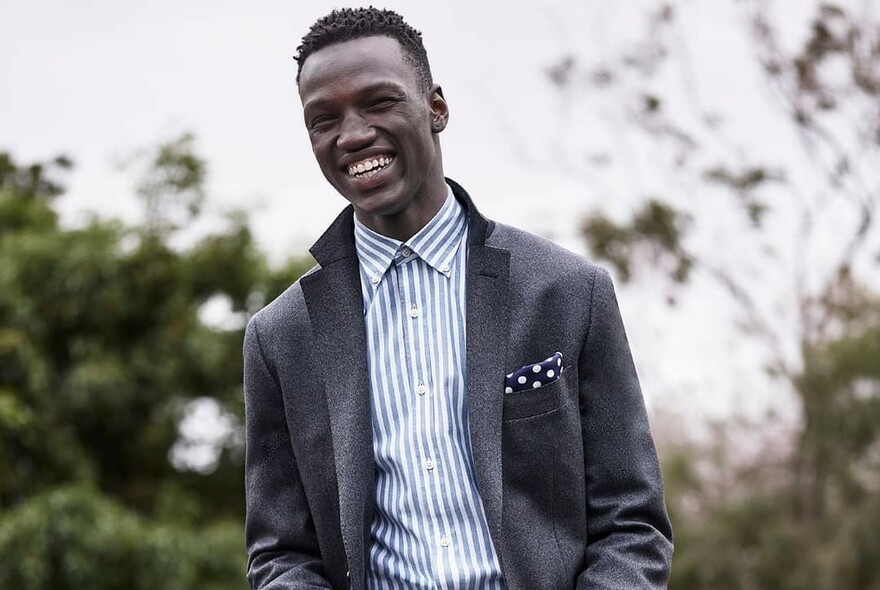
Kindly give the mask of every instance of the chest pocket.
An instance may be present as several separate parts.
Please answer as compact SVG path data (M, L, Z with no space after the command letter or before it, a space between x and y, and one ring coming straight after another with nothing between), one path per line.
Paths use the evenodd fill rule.
M576 371L570 366L566 366L558 379L548 385L528 390L504 394L502 419L505 421L516 420L534 417L550 412L562 406L574 394L573 390Z

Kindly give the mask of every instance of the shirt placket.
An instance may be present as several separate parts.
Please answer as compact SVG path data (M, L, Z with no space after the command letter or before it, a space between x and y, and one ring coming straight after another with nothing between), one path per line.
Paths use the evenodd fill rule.
M402 489L410 484L420 490L423 486L421 468L421 450L415 436L418 410L410 394L413 390L410 377L412 373L412 348L413 338L410 325L411 319L407 296L408 282L404 269L392 259L388 273L389 280L387 286L391 293L390 300L395 310L392 315L394 327L387 335L388 341L387 351L396 357L394 372L401 378L400 384L403 395L398 406L398 417L395 427L399 429L402 438L393 447L402 470L399 475L405 478L396 484ZM418 494L406 496L404 502L410 507L405 512L410 515L404 526L410 526L415 537L413 542L420 543L425 534L429 534L416 511L418 507ZM423 549L417 551L419 563L413 565L413 570L420 579L430 578L433 572L432 553ZM415 480L408 483L406 479Z
M403 302L408 320L407 339L407 371L414 386L415 400L413 419L414 432L420 452L421 481L418 510L429 517L430 532L424 541L428 546L429 554L433 556L433 577L435 587L442 587L449 561L448 554L451 543L450 526L446 512L448 499L443 492L443 478L448 466L444 465L437 420L438 396L435 385L437 381L431 370L431 348L436 344L430 341L435 328L427 295L430 286L423 282L431 270L424 261L407 256L395 261L403 279L400 284L399 301Z

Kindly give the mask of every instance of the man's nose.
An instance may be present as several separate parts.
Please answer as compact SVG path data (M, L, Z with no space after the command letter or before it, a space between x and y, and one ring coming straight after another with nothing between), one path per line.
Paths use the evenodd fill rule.
M376 134L375 130L363 116L359 114L352 114L344 117L342 122L341 131L337 141L339 147L347 151L355 151L363 148L371 144L375 139Z

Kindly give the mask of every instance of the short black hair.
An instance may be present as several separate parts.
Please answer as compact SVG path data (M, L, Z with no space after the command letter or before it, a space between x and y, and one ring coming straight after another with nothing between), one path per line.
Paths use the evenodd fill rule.
M398 41L403 51L404 58L414 69L419 83L425 91L429 90L433 83L429 64L421 33L406 23L401 15L391 10L378 9L371 6L367 8L349 8L335 9L329 14L317 20L303 38L294 58L298 64L296 80L298 85L303 64L311 54L329 45L359 38L380 35L388 36Z

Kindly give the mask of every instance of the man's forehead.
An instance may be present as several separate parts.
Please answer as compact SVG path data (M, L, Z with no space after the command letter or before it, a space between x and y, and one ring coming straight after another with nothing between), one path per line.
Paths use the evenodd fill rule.
M390 65L396 65L404 61L403 51L399 42L394 38L384 35L375 35L351 39L330 44L314 52L306 59L302 67L301 77L332 69L349 69L375 62Z
M417 77L411 64L404 59L403 50L397 40L383 35L358 38L329 45L315 52L308 57L303 65L300 78L300 95L304 103L319 99L323 94L331 94L340 86L345 86L347 90L367 91L384 88L400 90L417 82Z

